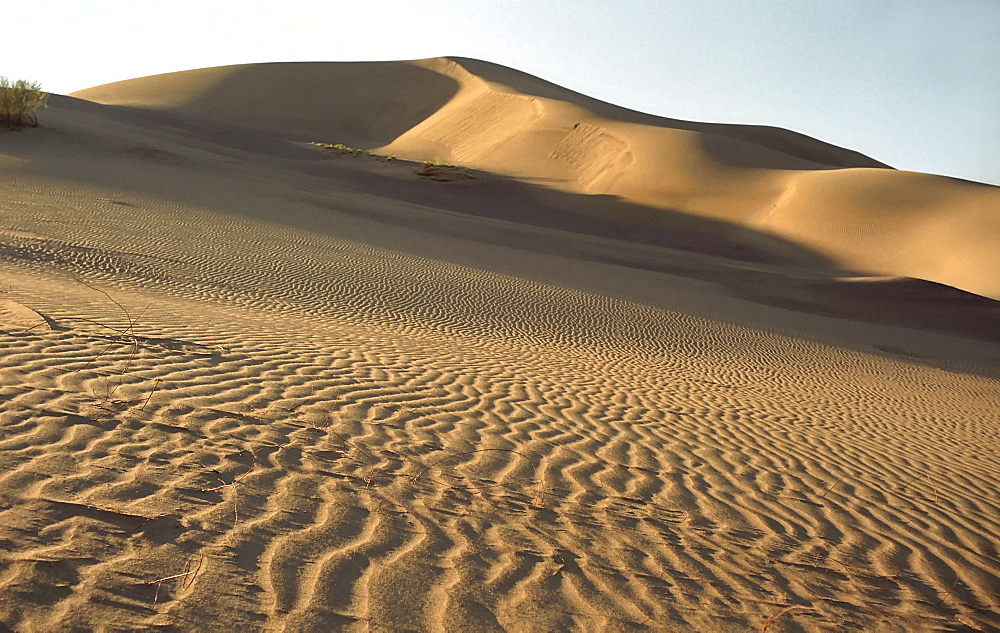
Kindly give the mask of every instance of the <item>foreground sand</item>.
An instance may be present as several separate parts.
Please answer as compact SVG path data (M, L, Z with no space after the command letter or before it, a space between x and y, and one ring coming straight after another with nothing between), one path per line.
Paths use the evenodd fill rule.
M271 135L55 98L41 129L2 136L0 256L0 630L377 630L954 631L998 628L1000 501L1000 359L994 302L923 281L873 277L841 270L807 249L719 224L686 221L683 246L626 235L603 212L652 213L636 200L601 200L593 226L567 214L590 203L584 191L534 189L511 160L474 180L444 183L421 179L413 162L328 154L274 125ZM849 170L794 172L800 180ZM973 282L990 275L967 269Z

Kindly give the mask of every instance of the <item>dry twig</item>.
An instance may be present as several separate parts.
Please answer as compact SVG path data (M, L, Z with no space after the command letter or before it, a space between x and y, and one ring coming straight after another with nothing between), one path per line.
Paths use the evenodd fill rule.
M193 582L203 565L204 561L204 554L201 554L196 568L192 568L193 561L190 559L186 562L183 573L176 574L143 583L147 586L156 585L153 604L157 604L159 590L163 582L174 579L191 577L184 581L181 585L182 590L188 588Z
M932 479L929 474L925 474L925 478L926 477L931 487L935 494L934 504L939 501L940 497L939 493Z
M84 320L98 325L116 333L118 336L96 356L77 371L82 371L95 363L124 338L131 338L131 350L123 368L118 372L118 376L124 376L132 366L140 350L139 338L135 334L135 326L149 308L148 305L135 317L119 302L105 291L89 284L80 279L76 278L79 283L103 295L124 313L128 325L123 329L114 327L88 319ZM108 409L108 403L123 381L119 380L115 386L111 387L109 377L107 383L107 392L104 398L98 406L103 409Z
M959 579L958 574L956 574L952 584L951 585L948 590L935 606L936 607L940 606L952 593Z
M217 476L222 483L218 486L210 488L202 488L200 492L212 492L217 491L223 488L231 488L234 493L234 529L238 521L238 491L235 485L252 472L256 464L256 459L253 451L241 450L238 454L249 452L251 456L251 464L249 469L241 475L234 477L233 481L227 484L221 478Z
M760 633L765 633L772 623L785 614L795 610L802 610L817 611L815 608L803 605L793 605L782 610L767 619L760 630Z
M841 476L838 480L831 485L824 494L819 497L821 499L825 498L829 493L833 491L836 487L838 485L847 477L846 473L845 475Z
M141 408L140 406L140 411L144 411L149 402L156 391L160 380L160 378L156 378L152 389L148 395Z

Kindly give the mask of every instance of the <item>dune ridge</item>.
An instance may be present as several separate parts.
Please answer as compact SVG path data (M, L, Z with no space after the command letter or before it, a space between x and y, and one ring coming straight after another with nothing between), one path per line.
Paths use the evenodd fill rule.
M891 170L859 155L781 130L677 122L623 110L500 66L456 58L393 63L250 65L143 78L52 99L39 129L3 135L0 149L0 350L0 630L86 630L781 631L991 630L1000 626L1000 445L1000 348L995 301L939 282L844 269L854 250L894 270L989 283L991 259L967 260L994 220L995 188ZM419 177L420 159L462 162L475 179L440 183ZM929 256L916 247L933 234L970 240L969 252L944 239ZM276 85L283 94L268 107L253 91ZM310 142L349 144L365 151L332 153Z
M733 222L813 248L844 268L926 279L1000 299L1000 257L991 238L1000 233L1000 188L935 176L896 171L858 153L777 128L687 122L651 116L603 103L505 67L465 58L439 58L406 62L326 64L263 64L200 70L126 81L81 91L74 95L95 102L183 114L234 125L277 130L301 137L305 133L326 135L323 141L356 143L365 148L425 160L437 158L538 183L559 190L611 196L666 212L648 218L649 230L669 231L668 215L684 214ZM594 151L595 135L612 151Z

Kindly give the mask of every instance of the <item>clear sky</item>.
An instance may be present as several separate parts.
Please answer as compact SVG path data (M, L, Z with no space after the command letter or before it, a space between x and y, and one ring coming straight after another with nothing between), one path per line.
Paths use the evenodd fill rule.
M264 61L343 61L409 59L451 55L482 59L510 66L594 97L645 112L689 120L765 124L788 128L861 152L900 169L932 172L1000 185L1000 0L290 0L286 2L247 0L45 0L34 3L0 0L4 41L0 75L39 81L50 92L63 93L122 79L200 67Z

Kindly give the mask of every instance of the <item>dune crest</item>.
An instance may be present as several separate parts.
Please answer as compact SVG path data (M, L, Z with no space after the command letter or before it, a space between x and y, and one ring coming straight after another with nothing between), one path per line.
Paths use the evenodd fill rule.
M196 70L125 81L80 91L73 96L100 103L159 111L312 140L343 143L420 160L440 159L569 192L608 196L664 212L721 220L762 231L818 251L838 267L926 279L1000 299L1000 259L994 237L1000 234L1000 189L936 176L899 173L868 157L790 131L764 127L685 122L639 113L604 103L509 68L465 58L440 58L410 62L262 64ZM670 221L651 215L646 231L670 231Z

